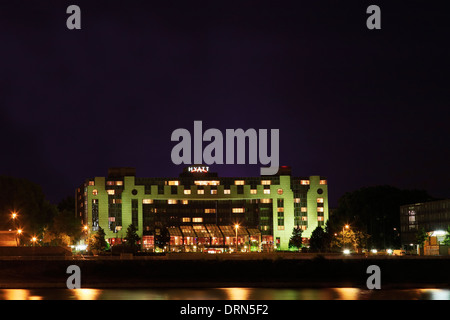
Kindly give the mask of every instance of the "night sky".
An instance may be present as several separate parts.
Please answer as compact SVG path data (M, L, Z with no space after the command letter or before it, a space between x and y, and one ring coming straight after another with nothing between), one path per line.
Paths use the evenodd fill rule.
M87 178L106 175L110 166L134 166L139 177L177 177L184 166L173 165L170 154L175 142L170 141L172 130L184 127L193 133L193 120L202 120L204 129L280 129L280 164L292 166L294 176L322 175L328 177L331 206L346 192L365 186L387 184L402 188L426 189L434 197L450 197L449 137L450 11L443 7L442 1L112 1L1 1L0 6L0 131L3 152L0 158L0 174L27 178L41 185L49 200L56 202L69 195ZM222 176L259 176L259 165L217 165L210 168ZM382 30L367 30L367 6L377 3L381 8ZM81 7L81 30L68 30L66 7L75 3Z

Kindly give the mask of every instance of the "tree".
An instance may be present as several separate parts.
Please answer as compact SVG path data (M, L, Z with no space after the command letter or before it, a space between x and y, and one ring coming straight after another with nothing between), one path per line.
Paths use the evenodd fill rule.
M428 234L423 227L422 228L418 230L416 234L416 239L417 243L421 249L422 247L423 249L426 240L429 238Z
M449 246L450 246L450 224L447 228L447 233L443 241L443 244Z
M134 250L138 249L138 245L137 243L140 239L140 237L138 236L136 227L132 224L130 224L127 229L126 236L125 235L126 245L130 247Z
M289 244L289 248L295 249L299 250L302 246L302 230L297 224L297 226L293 228L292 236L290 237Z
M101 251L103 251L108 247L108 243L106 242L105 237L106 236L103 228L99 227L98 226L98 231L90 237L88 245L90 250L91 251L95 254Z
M310 250L314 252L322 252L327 251L327 248L326 235L322 227L321 226L317 226L313 231L310 238Z
M367 241L367 247L375 247L379 249L395 247L401 247L400 238L396 230L400 230L400 218L399 211L401 205L435 200L423 190L403 190L390 186L376 186L363 188L344 194L338 201L338 206L330 218L331 225L335 226L333 234L339 232L343 225L349 223L356 230L372 235Z

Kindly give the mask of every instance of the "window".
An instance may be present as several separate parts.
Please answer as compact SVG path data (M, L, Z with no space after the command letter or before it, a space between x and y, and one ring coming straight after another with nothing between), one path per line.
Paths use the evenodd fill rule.
M153 199L143 199L142 202L144 204L153 204Z
M177 204L177 200L173 199L168 199L168 204Z
M224 189L224 194L230 194L231 193L230 189Z
M115 181L115 185L120 186L124 185L123 184L123 181Z
M322 198L317 198L317 203L324 203L324 199Z
M307 221L307 216L302 216L301 219L303 221Z
M294 203L300 203L301 201L301 199L299 198L295 198L294 201Z
M138 199L132 199L132 223L134 227L138 228Z
M114 181L107 181L107 183L106 184L110 186L114 185Z
M270 189L264 189L264 194L270 194Z
M324 221L324 217L323 216L319 216L317 217L318 221Z
M324 185L328 184L327 183L327 180L320 180L319 184Z
M184 194L191 194L191 190L189 189L185 189L184 192Z
M188 200L182 200L182 204L185 205L189 204L188 203Z
M211 194L217 194L217 190L211 190Z
M203 211L206 213L214 213L217 211L214 209L210 209L208 208Z
M245 209L243 208L233 208L232 211L234 213L244 213L245 211Z
M302 225L301 228L304 232L307 228L307 226L306 225Z
M251 189L250 192L250 194L257 194L257 189Z
M262 180L261 183L263 185L271 185L271 180Z
M263 203L272 203L272 199L260 199L260 202Z
M204 180L200 181L195 181L193 182L197 185L211 185L215 186L220 184L220 181L214 180L206 181L208 180L203 181Z
M204 194L204 190L197 190L197 194Z
M110 195L115 195L115 190L106 190L109 196Z
M90 186L94 186L95 185L95 181L91 180L91 182L90 180L88 185Z
M192 220L192 222L199 223L203 222L203 218L199 217L194 217Z
M317 212L322 212L323 213L324 212L324 208L322 207L317 207Z
M192 220L188 217L183 217L182 220L182 222L189 222Z
M283 189L279 188L278 190L277 188L277 193L280 195L284 194L283 193Z
M284 212L284 208L283 207L279 207L278 209L277 207L277 212Z
M179 185L179 181L175 181L177 180L173 181L168 181L168 185L171 186L178 186Z
M307 212L307 207L301 207L301 212Z
M92 192L92 193L94 196L98 195L98 190L96 189L95 188Z
M302 180L299 182L303 185L309 185L310 183L310 181L308 180Z
M278 228L276 229L280 230L284 230L286 228L284 226L280 225L276 227Z
M235 180L235 185L245 185L245 181L243 180Z

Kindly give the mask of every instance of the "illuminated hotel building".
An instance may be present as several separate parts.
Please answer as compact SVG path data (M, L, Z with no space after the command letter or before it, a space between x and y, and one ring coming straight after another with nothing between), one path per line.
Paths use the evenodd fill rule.
M192 166L184 169L178 178L142 178L136 177L134 168L110 168L107 177L97 177L87 180L77 191L77 214L88 227L91 232L97 231L100 225L105 231L107 240L112 244L118 243L125 237L128 226L132 224L136 227L143 249L153 250L162 243L173 251L203 251L207 249L218 248L222 250L234 249L236 245L236 224L239 250L254 251L288 250L289 240L297 224L303 231L302 237L309 238L313 230L318 226L324 226L328 218L328 194L326 178L320 176L292 177L290 167L280 167L278 174L271 176L249 177L219 177L205 166Z

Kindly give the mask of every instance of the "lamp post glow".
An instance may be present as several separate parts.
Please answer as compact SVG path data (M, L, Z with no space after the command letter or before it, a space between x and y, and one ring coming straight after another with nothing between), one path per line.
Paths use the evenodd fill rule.
M235 240L236 244L236 252L238 252L238 237L237 239L239 225L237 224L235 224L236 238Z
M343 249L345 249L345 235L344 237L345 233L345 229L348 229L349 227L349 226L347 223L343 228L342 232L343 242Z
M19 246L20 240L20 235L21 235L23 231L22 229L18 229L17 232L16 242L17 246Z

